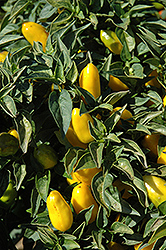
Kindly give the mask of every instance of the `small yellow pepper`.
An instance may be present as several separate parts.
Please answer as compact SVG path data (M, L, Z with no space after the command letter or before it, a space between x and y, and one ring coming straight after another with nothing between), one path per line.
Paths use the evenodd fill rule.
M145 86L149 86L147 85L153 86L157 88L161 88L161 86L157 79L158 75L158 74L157 70L153 70L148 76L153 76L155 77L151 80L145 83Z
M67 230L72 226L73 220L73 215L71 209L69 205L63 197L57 190L52 190L47 198L47 205L49 216L50 219L53 226L58 230L63 232Z
M129 89L127 85L126 85L120 80L118 78L111 75L109 77L109 81L108 86L114 91L124 91Z
M5 59L8 53L8 51L3 51L1 52L0 53L0 62L4 62Z
M90 219L89 223L93 223L91 222L95 221L98 211L98 205L94 198L92 194L89 186L88 186L84 183L80 183L80 184L74 187L72 192L71 203L73 205L74 209L77 214L84 209L85 209L91 206L92 205L94 205L94 207L92 211L92 215Z
M100 77L99 74L97 67L91 63L88 63L86 67L81 71L79 79L79 86L91 93L94 97L95 99L101 95Z
M163 150L157 160L158 165L159 164L163 164L166 165L166 145L164 149L165 150Z
M95 139L91 136L88 124L88 120L89 121L93 124L94 123L93 119L90 114L86 113L80 116L80 109L78 108L74 108L72 112L72 126L74 130L75 133L80 141L85 144L90 142L94 140Z
M72 179L67 178L68 183L71 184L75 183L76 182L82 182L88 185L91 185L92 177L93 179L94 175L103 170L100 168L94 167L96 168L89 168L78 170L75 172L73 172L71 173Z
M46 29L41 25L37 23L33 22L26 22L22 24L22 33L29 43L33 46L33 42L35 41L36 42L41 42L43 47L43 51L45 52L45 49L48 36L48 32L46 32Z
M146 188L147 192L149 198L156 208L162 203L165 201L166 201L166 181L163 179L159 177L155 176L148 175L144 175L143 177L144 181L144 184Z
M9 134L13 136L19 140L19 135L17 131L18 130L12 129L8 131Z
M148 149L150 150L149 155L153 157L157 157L158 154L157 147L160 135L158 134L150 134L152 135L147 135L143 138L142 143L141 141L143 147Z
M101 30L100 33L100 38L101 40L108 49L112 52L118 55L120 54L123 47L115 32L110 30Z
M132 116L131 112L129 110L125 109L124 110L122 113L120 120L117 122L117 126L120 128L121 125L122 127L122 123L121 119L126 120L128 120L128 122L134 125L134 122L135 121L131 120ZM113 109L114 110L109 113L112 114L121 109L121 107L117 107Z
M78 138L75 132L74 133L74 129L73 128L71 123L66 134L66 137L70 144L74 147L79 147L85 149L87 148L87 144L81 142Z

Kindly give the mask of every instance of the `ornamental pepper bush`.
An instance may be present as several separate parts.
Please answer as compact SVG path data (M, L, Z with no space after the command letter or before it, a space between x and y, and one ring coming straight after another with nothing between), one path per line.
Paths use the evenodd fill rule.
M136 0L89 1L59 0L8 0L1 1L0 30L0 223L0 246L3 250L16 249L21 244L22 249L55 249L77 250L96 249L107 250L111 249L138 250L145 249L164 250L166 245L166 192L165 188L166 176L166 31L166 20L159 12L166 10L166 1Z

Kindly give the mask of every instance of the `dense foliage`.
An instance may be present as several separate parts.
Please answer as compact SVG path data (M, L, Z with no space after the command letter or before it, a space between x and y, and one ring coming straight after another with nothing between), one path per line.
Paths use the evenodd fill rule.
M14 139L0 139L0 196L1 198L11 181L18 194L10 206L4 206L0 204L0 246L4 249L16 249L15 245L23 236L24 244L29 249L108 249L109 241L121 244L124 249L132 250L136 244L142 243L142 247L153 243L151 250L164 250L166 246L166 201L155 207L148 196L143 177L148 174L157 176L166 180L166 162L157 160L161 153L166 159L166 155L162 152L166 145L166 112L163 102L166 86L166 21L162 19L158 12L158 6L152 1L146 0L98 0L94 1L82 0L8 0L2 7L5 13L0 25L0 51L8 51L7 56L0 66L0 133L7 133L12 129L17 130L19 137L19 147L15 148ZM71 202L72 191L78 182L69 185L73 172L91 168L100 168L92 179L90 186L93 197L98 205L97 216L93 222L89 224L94 206L93 204L77 214ZM60 192L72 209L73 219L72 226L67 231L62 232L53 227L50 220L46 203L48 195L53 189ZM80 109L80 114L90 116L94 119L89 118L90 140L77 147L72 146L66 136L71 122L72 113L74 109ZM100 77L101 95L96 98L79 85L79 77L82 70L90 62L97 67ZM42 25L48 33L47 43L44 51L41 43L36 41L32 46L22 34L22 25L26 22L34 22ZM101 40L101 30L113 30L123 46L119 55L108 49ZM157 154L150 154L147 146L142 146L145 135L157 134L161 136L156 144ZM45 144L51 146L48 154L42 154L39 161L34 152L39 146ZM126 86L125 90L114 90L114 86L119 79ZM166 5L164 0L159 0L160 8L166 9ZM115 79L112 87L109 83L110 75ZM128 184L120 189L120 184L114 184L118 179L121 184ZM130 113L129 117L123 116L127 109ZM7 152L3 153L3 147L7 144ZM80 132L80 121L75 126ZM85 130L81 128L80 136L85 134ZM128 187L128 195L124 195L126 191L124 187ZM150 146L155 145L152 139Z

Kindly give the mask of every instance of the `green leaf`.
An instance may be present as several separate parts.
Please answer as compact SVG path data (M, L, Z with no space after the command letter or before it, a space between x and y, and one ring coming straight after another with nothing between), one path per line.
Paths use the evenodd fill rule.
M20 189L21 185L24 180L25 177L27 173L26 169L26 165L25 164L21 164L18 162L19 163L15 162L13 163L14 173L14 174L16 182L16 190L18 191Z
M97 217L96 223L99 228L105 228L103 227L107 226L108 223L107 212L106 208L100 205L99 208L98 212Z
M162 238L166 236L166 222L164 223L158 228L157 229L153 234L149 240L148 243L151 244L157 240Z
M75 166L74 172L78 170L80 170L88 168L93 168L97 167L94 160L93 159L91 154L89 153L91 152L84 152L82 156L81 154L81 158L80 156Z
M158 207L158 208L162 215L166 215L166 201L162 202Z
M56 81L61 84L66 82L64 71L64 67L60 59L58 59L56 65L54 74L55 78Z
M51 179L51 175L50 171L46 171L48 172L42 173L38 172L36 176L35 177L35 186L42 199L46 202L49 190L49 187Z
M0 36L0 44L3 45L4 45L11 42L18 40L23 38L23 37L19 35L14 35L8 34L4 36Z
M117 161L117 162L114 163L113 166L123 172L132 180L134 179L134 172L132 167L130 163L127 159L119 157Z
M100 168L102 163L103 153L104 147L104 143L98 143L94 141L95 142L91 142L89 145L89 150L93 159L96 164L97 167Z
M14 119L18 133L19 133L20 142L20 146L24 154L25 153L26 153L28 149L28 145L31 138L32 132L32 123L30 114L27 112L23 111L22 114L20 114L15 118Z
M64 159L64 165L68 175L70 175L77 161L78 153L77 155L77 150L74 148L69 148L69 149L66 153Z
M122 140L123 144L125 147L124 146L124 151L128 151L133 153L135 157L136 157L143 166L145 168L147 168L147 162L146 157L142 150L137 143L132 140L128 139L124 139L124 137Z
M74 61L72 61L72 64L70 68L67 72L65 76L67 80L68 80L72 83L76 82L78 76L78 72L77 67Z
M62 122L62 118L60 113L59 100L59 93L55 91L54 91L50 93L48 102L49 108L50 111L58 127L61 128Z
M72 111L72 102L71 97L67 90L63 89L62 90L60 93L59 100L59 106L60 112L62 119L62 125L61 129L63 130L64 134L66 134L70 124Z
M112 52L105 60L102 64L101 69L100 67L99 74L101 75L105 78L106 78L107 81L109 81L109 74L107 73L106 72L110 70L110 68L112 57Z
M45 0L53 6L53 7L60 8L65 8L71 11L73 10L72 4L71 4L70 0Z
M0 196L1 198L7 188L9 183L10 177L10 172L5 169L2 169L0 172Z
M1 108L9 115L13 118L16 117L17 113L17 109L14 101L12 97L8 95L5 96L1 99L0 104Z
M113 176L109 173L104 175L104 177L102 172L100 172L94 176L92 180L92 190L95 197L97 201L107 209L109 215L111 211L112 210L118 212L123 212L121 213L128 214L139 215L139 212L138 212L130 206L130 204L125 201L126 200L121 199L120 195L117 189L117 188L112 185L113 180Z
M111 231L115 233L128 234L134 234L134 231L125 224L121 222L113 222L110 228Z
M27 7L30 3L30 1L22 0L18 0L14 5L10 14L10 16L9 20L13 19L15 16L19 14L22 10L27 8Z
M38 211L40 207L41 201L41 197L37 191L36 188L33 188L31 194L31 216L34 217L35 217L38 212Z
M109 94L107 96L103 101L104 103L108 103L112 105L113 105L126 95L128 93L129 93L128 89L127 91L120 91Z

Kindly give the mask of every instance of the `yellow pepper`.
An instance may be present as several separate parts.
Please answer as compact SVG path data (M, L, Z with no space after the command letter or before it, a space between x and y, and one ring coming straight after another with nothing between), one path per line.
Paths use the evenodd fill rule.
M141 141L143 147L148 149L150 150L149 155L153 157L157 157L158 153L157 151L157 147L160 135L158 134L150 134L152 135L147 135L143 138L142 143Z
M96 174L101 171L103 170L100 168L94 167L96 168L88 168L80 170L78 170L75 172L73 172L71 173L72 179L67 178L68 183L71 184L75 183L76 182L82 182L88 185L91 185L91 181L95 174Z
M149 86L147 85L153 86L157 88L161 88L161 86L157 79L158 75L157 70L153 70L149 75L150 76L154 76L154 78L146 83L145 82L145 86Z
M19 140L19 135L17 131L18 130L12 129L8 131L9 134L13 136Z
M163 107L165 107L166 105L166 96L164 96L163 101Z
M129 119L133 118L132 117L132 115L130 111L126 109L123 110L125 111L123 111L120 119L117 123L117 125L120 129L120 125L121 127L122 125L121 119L126 120L128 120L128 122L134 125L134 121ZM111 114L121 109L121 107L117 107L113 109L114 110L109 113Z
M37 161L42 165L44 169L50 169L54 167L57 163L58 161L58 157L54 149L49 145L44 144L40 144L39 146L34 149L34 156Z
M158 165L159 164L163 164L166 165L166 146L163 151L161 153L157 160Z
M8 53L7 51L3 51L1 52L0 53L0 62L4 62L5 59Z
M74 147L80 147L84 149L88 148L87 147L87 144L81 142L78 138L75 132L74 131L74 130L72 126L72 125L71 123L66 134L66 137L70 144Z
M33 42L35 41L36 42L41 42L43 47L43 51L45 52L45 49L48 36L48 32L46 32L46 29L41 25L37 23L33 22L26 22L22 24L22 33L29 43L33 46Z
M99 74L97 67L91 63L90 63L81 71L79 79L79 86L91 93L94 97L95 99L101 95L100 77Z
M50 220L53 226L58 230L63 232L67 230L72 226L73 220L73 215L71 209L69 205L63 197L57 190L52 190L47 198L47 206Z
M115 32L110 30L101 30L100 33L100 38L101 40L108 49L112 52L118 55L120 54L123 47Z
M89 121L93 124L94 123L93 118L89 115L91 114L86 113L80 116L80 109L78 108L74 108L72 112L72 126L74 130L75 133L80 141L85 144L90 142L94 140L95 139L91 136L88 124L88 120Z
M166 181L163 179L159 177L155 176L148 175L144 175L143 177L144 181L144 184L146 188L147 192L149 198L156 208L162 203L165 201L166 201Z
M85 209L91 206L92 205L94 205L94 207L92 211L92 215L90 219L89 223L93 223L91 222L95 221L98 211L98 205L94 198L92 194L89 186L88 186L84 183L80 183L80 184L74 187L72 192L71 203L72 204L74 209L77 214L84 209Z
M109 77L109 81L108 86L114 91L124 91L129 89L127 85L126 85L120 80L118 78L111 75Z

